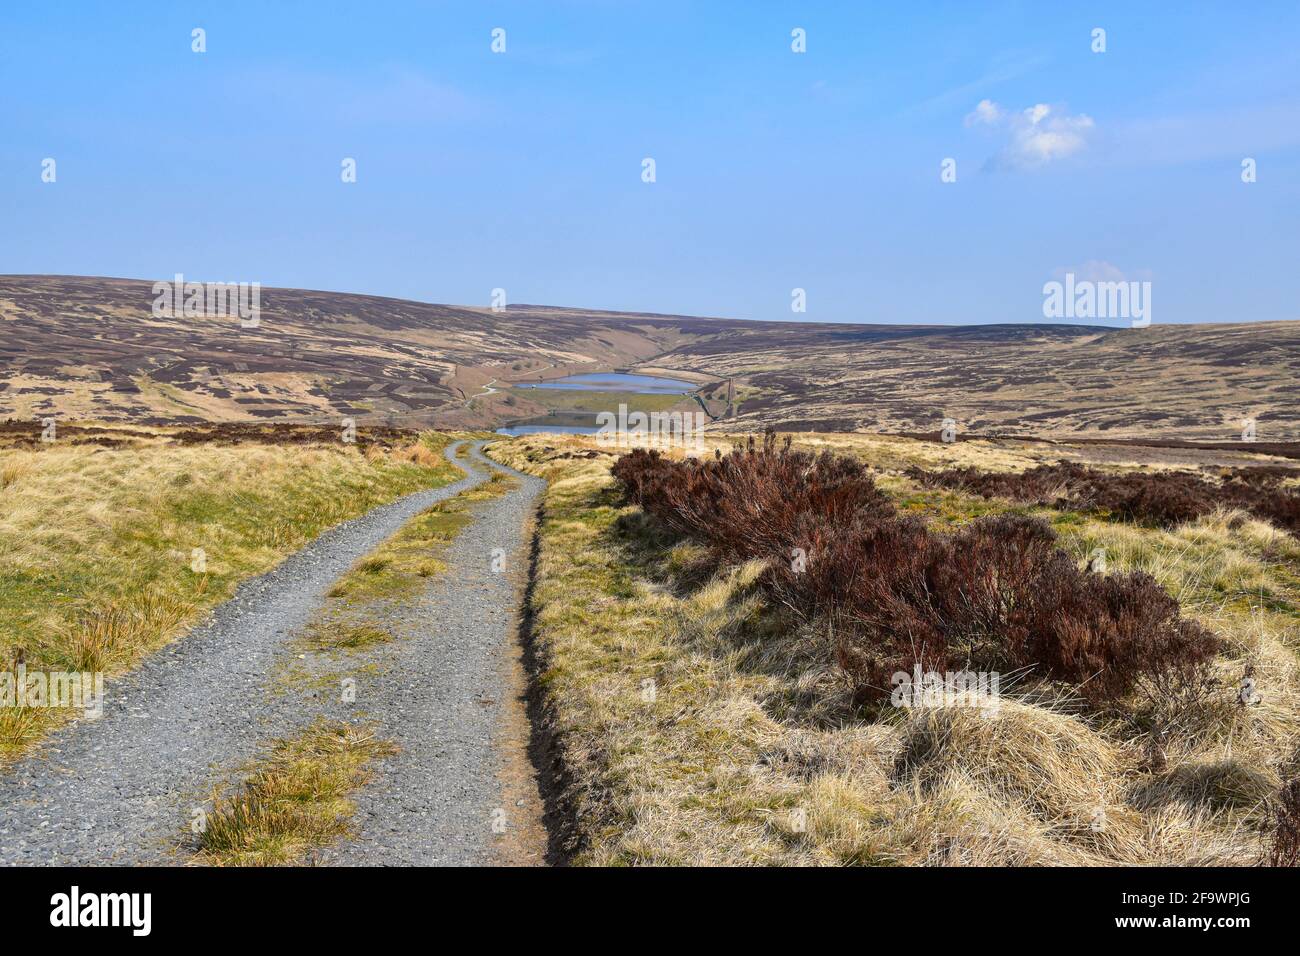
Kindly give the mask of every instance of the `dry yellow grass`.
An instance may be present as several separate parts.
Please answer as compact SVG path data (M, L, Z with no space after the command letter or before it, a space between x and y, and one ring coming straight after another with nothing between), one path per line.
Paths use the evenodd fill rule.
M386 454L372 449L364 456L351 446L172 445L162 435L117 448L59 444L37 450L0 449L0 474L4 481L4 507L0 514L0 669L7 670L21 653L29 670L121 672L180 633L206 610L228 597L239 582L268 570L329 527L407 493L451 481L461 474L441 458L442 436ZM19 752L61 717L55 710L0 709L0 760Z
M885 710L875 717L852 711L822 635L786 624L752 586L759 567L702 569L697 548L664 540L635 508L621 508L608 469L614 456L583 457L598 446L592 439L531 436L492 447L495 458L549 478L534 595L534 631L548 716L567 774L563 795L575 819L575 861L582 864L1243 865L1258 861L1267 801L1300 766L1300 671L1296 658L1299 611L1295 541L1264 525L1224 513L1166 533L1071 515L1057 516L1063 546L1083 560L1095 547L1106 547L1112 570L1146 569L1178 598L1184 610L1223 635L1229 648L1217 665L1218 686L1187 700L1137 701L1107 716L1081 713L1064 694L1023 681L1005 691L997 709L938 707ZM859 436L812 436L812 441L897 468L927 452ZM962 520L962 510L1000 506L950 495L942 505L947 520ZM961 447L971 464L999 469L1012 465L999 451L985 460L973 442ZM1249 704L1239 701L1239 684L1249 675L1258 694ZM892 463L872 460L882 448ZM902 481L886 485L905 496Z
M311 850L323 848L346 834L354 808L347 795L369 780L368 765L375 759L398 752L393 744L376 738L370 728L338 723L317 723L293 738L275 742L265 759L255 766L239 791L229 796L214 795L212 811L207 815L199 836L200 850L191 861L197 864L217 866L275 866L299 863Z

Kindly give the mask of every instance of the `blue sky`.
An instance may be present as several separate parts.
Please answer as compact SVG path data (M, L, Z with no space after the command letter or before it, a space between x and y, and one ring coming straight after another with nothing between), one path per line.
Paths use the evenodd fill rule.
M945 323L1042 321L1043 283L1064 273L1151 281L1155 323L1300 318L1295 292L1300 241L1300 4L996 3L839 4L620 2L421 3L223 2L5 4L0 12L0 216L0 271L245 281L484 305L498 286L510 301L763 319ZM807 313L791 314L791 289L806 288ZM357 183L340 182L342 158L357 159ZM207 53L191 52L192 28L206 29ZM1242 158L1257 160L1257 182L1241 182ZM806 29L807 53L791 52L793 28ZM940 182L940 163L955 158L957 182ZM1106 29L1106 53L1091 52L1093 27ZM491 52L491 30L506 30L506 53ZM40 181L44 158L56 159L57 182ZM642 182L643 158L656 160L656 182Z

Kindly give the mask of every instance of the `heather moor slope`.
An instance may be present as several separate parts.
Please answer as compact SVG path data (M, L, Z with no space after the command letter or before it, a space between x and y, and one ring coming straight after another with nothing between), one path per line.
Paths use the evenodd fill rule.
M950 417L965 434L1236 442L1249 418L1262 442L1300 439L1300 321L1122 329L1071 325L920 326L750 321L515 305L502 308L439 305L365 295L273 288L262 289L260 321L253 329L230 317L156 317L152 282L88 277L0 276L0 419L52 417L150 423L355 418L451 427L492 426L548 413L539 393L514 386L580 373L619 369L669 373L698 384L694 395L714 419L726 418L728 430L777 426L785 430L933 432ZM734 388L735 407L728 410L727 388Z

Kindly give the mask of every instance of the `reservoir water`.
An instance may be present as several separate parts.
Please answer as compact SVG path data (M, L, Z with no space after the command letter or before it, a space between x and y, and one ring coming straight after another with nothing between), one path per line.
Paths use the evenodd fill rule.
M655 376L611 372L576 375L541 383L530 384L521 383L514 387L533 389L561 389L591 391L631 392L641 394L686 394L698 386L694 383Z
M525 424L502 427L495 430L497 434L513 436L544 433L555 434L596 434L600 431L599 427L589 426L545 425Z
M541 383L520 383L511 387L522 389L563 389L581 391L646 394L653 395L685 395L697 388L698 384L664 377L611 372L576 375ZM537 423L535 419L533 423L525 422L497 429L498 434L513 436L542 433L577 434L597 434L600 428L594 424L586 425Z

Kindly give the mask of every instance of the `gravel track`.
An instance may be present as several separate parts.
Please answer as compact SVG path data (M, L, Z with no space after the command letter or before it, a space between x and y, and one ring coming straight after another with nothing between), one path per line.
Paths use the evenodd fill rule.
M129 864L177 862L191 814L270 738L290 733L333 705L321 701L310 706L273 688L271 676L298 656L289 640L323 602L330 586L353 564L422 510L485 481L488 473L476 470L452 485L410 495L329 530L267 574L246 582L202 624L106 687L103 718L77 721L56 731L37 751L0 774L0 864ZM483 858L467 842L492 795L493 760L488 747L490 709L472 701L500 690L483 662L512 637L513 593L506 594L507 575L488 574L481 549L520 547L526 518L541 481L524 476L521 487L493 501L452 547L449 569L407 613L423 622L424 640L396 646L410 672L395 670L358 691L358 704L406 749L364 793L362 839L337 856L343 862L472 862ZM452 462L459 442L444 453ZM487 463L474 445L471 458Z
M494 742L510 692L506 675L517 622L516 613L528 557L526 533L543 481L489 461L474 447L470 454L478 463L515 476L520 486L475 508L475 521L458 535L442 559L448 564L419 598L367 615L401 637L356 662L378 661L381 674L358 684L356 705L377 728L377 735L398 744L400 753L379 763L375 780L357 794L356 837L322 852L320 862L337 865L461 865L494 863L498 838L514 827L524 812L503 797L500 776L505 769Z

